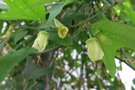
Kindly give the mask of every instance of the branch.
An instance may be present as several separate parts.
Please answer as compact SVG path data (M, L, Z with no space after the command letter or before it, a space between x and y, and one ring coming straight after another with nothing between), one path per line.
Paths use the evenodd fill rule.
M131 67L131 64L130 64L124 60L118 57L115 57L115 58L129 66L129 67L135 71L135 69L132 65Z

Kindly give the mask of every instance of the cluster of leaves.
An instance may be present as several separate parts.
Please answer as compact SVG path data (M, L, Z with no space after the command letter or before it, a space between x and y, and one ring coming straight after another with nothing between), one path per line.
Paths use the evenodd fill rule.
M81 1L73 0L4 0L5 3L0 3L0 43L0 89L9 89L17 90L24 89L29 90L37 89L35 90L70 89L92 89L90 88L101 89L124 90L125 88L118 75L116 75L116 70L122 70L121 63L122 61L134 69L135 64L133 63L135 58L134 50L135 48L134 44L135 40L135 29L134 25L135 23L135 19L134 4L134 0L125 1L123 0L79 0ZM86 46L86 41L94 37L98 41L98 45L95 47L100 47L100 51L103 50L101 53L105 53L98 58L103 59L93 63L90 59L87 54L87 48L94 48L93 44ZM98 49L89 49L92 54L97 54L97 58L100 53L96 51ZM120 66L115 66L115 57L120 61ZM48 35L47 36L41 35L41 37L39 31ZM38 40L38 36L42 39L39 44ZM41 45L42 48L39 54L40 49L38 47ZM43 62L37 63L39 59ZM32 48L32 44L35 48L37 49ZM63 32L64 29L67 32ZM35 44L33 44L35 40Z

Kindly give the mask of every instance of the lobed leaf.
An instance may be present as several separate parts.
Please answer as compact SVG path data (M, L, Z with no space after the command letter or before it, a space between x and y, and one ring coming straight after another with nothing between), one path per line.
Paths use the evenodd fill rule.
M121 23L114 22L107 20L102 20L98 22L93 25L92 28L95 30L99 30L97 29L101 30L103 34L104 34L111 40L112 44L113 45L108 45L102 44L103 49L105 54L104 61L104 63L106 67L110 72L111 76L113 77L115 76L116 68L115 62L114 60L115 54L117 49L124 47L127 47L131 49L135 50L135 27L124 24L119 24Z

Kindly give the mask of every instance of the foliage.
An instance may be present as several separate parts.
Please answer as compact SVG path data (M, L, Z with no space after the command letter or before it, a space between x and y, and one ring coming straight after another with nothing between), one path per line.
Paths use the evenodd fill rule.
M90 89L94 88L98 90L106 89L113 90L124 90L125 88L118 75L117 71L122 69L121 63L124 62L130 67L135 70L135 66L134 62L135 56L134 52L135 50L135 21L134 0L72 0L2 0L6 3L0 3L0 65L0 89L3 90L7 89L10 90L43 90L64 89L68 90L77 89ZM115 59L119 60L120 67L115 65Z

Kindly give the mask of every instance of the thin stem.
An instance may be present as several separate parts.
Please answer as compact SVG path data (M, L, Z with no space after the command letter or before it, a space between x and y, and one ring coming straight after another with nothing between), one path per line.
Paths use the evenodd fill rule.
M123 48L120 49L125 58L128 59L128 57L127 57L125 52Z
M129 59L126 54L125 50L122 48L121 47L121 51L124 56L127 60L128 63L131 64L128 60L129 60Z
M52 51L48 51L48 52L42 54L41 57L41 58L43 62L42 61L41 66L45 68L50 67L52 66L49 66L53 56L54 52L52 49ZM45 86L44 90L50 90L50 82L51 78L49 74L44 76L44 81L46 86Z
M104 10L98 11L100 12L96 14L89 18L88 17L88 21L89 21L94 18L103 13L110 9L114 6L122 3L123 2L118 2L120 3L116 3L112 5L108 8ZM102 6L102 8L103 8L103 7Z

